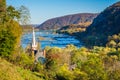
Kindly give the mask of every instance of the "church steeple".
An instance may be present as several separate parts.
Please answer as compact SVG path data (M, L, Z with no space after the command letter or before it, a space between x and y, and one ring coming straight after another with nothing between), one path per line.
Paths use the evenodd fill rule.
M33 26L32 38L32 42L31 46L32 50L31 51L31 55L33 59L33 60L38 62L38 58L41 58L42 56L42 60L41 60L42 62L44 57L45 59L46 54L44 49L44 51L40 51L38 45L38 44L35 39L37 39L35 37L35 33L34 28Z
M32 50L37 50L37 44L35 39L35 35L34 28L33 26L33 30L32 43Z

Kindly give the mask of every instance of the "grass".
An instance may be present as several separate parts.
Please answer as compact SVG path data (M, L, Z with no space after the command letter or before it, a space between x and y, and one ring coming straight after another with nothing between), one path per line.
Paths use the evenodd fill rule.
M35 73L28 70L23 69L12 64L3 59L0 58L0 80L44 80L37 75L35 75L40 73Z

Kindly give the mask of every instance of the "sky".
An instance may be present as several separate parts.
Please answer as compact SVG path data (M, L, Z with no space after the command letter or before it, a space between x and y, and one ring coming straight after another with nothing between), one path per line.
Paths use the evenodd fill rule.
M7 1L7 5L11 5L15 7L20 7L22 5L26 6L29 9L31 18L30 22L31 20L30 24L40 24L49 19L62 16L73 14L82 13L99 13L105 9L107 7L115 3L116 2L120 1L120 0L5 0Z

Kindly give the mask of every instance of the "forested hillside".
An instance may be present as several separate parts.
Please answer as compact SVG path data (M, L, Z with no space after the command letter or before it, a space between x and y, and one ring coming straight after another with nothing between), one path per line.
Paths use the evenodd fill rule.
M66 26L72 24L76 24L83 25L87 26L91 24L93 20L98 14L88 13L80 13L80 14L66 15L68 16L59 17L51 19L50 19L46 21L37 27L40 29L58 29L64 26Z
M87 29L83 34L82 32L82 36L81 38L84 42L90 46L95 45L100 45L98 46L102 45L101 46L106 44L108 40L108 36L111 36L115 34L119 34L120 32L120 2L118 2L116 3L111 6L107 8L96 17L93 22Z

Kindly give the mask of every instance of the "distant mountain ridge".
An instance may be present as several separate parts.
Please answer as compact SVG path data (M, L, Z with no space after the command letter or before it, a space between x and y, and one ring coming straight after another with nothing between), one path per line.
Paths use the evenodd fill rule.
M64 26L66 26L72 24L77 24L84 25L82 24L87 25L85 24L86 22L88 26L89 25L91 24L94 18L97 18L95 17L99 14L97 13L80 13L78 14L68 15L60 17L53 18L46 21L37 27L37 28L42 29L58 29Z

